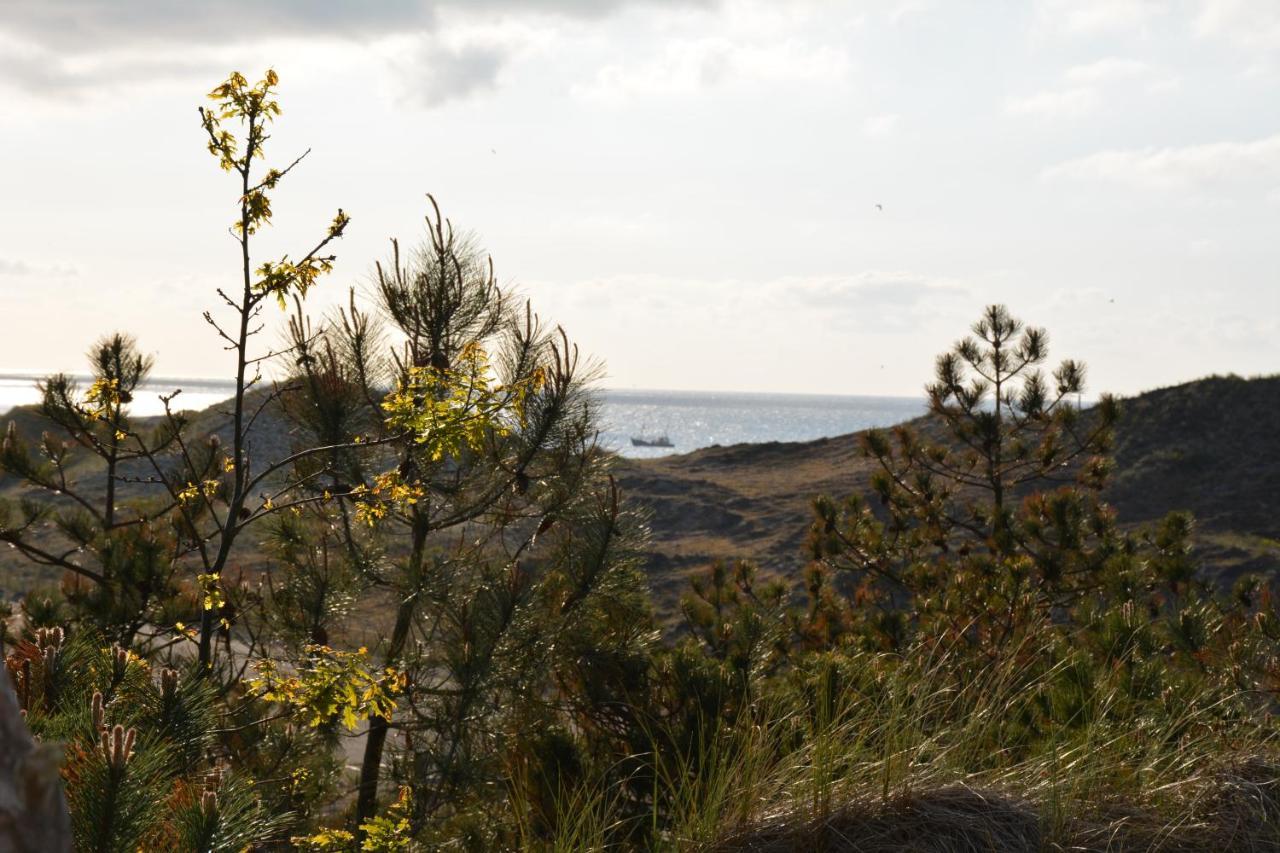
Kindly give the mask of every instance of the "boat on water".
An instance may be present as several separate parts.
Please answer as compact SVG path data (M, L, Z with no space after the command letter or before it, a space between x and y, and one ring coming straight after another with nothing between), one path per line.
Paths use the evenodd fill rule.
M636 447L665 448L672 448L674 445L666 434L648 437L636 436L631 437L632 445Z

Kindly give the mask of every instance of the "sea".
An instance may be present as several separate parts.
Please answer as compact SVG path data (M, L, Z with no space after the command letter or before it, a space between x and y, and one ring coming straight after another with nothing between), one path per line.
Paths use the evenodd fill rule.
M649 457L681 453L710 446L749 443L806 441L841 435L867 428L889 426L925 414L926 404L924 398L727 392L612 390L604 392L601 443L627 457ZM669 438L673 448L633 447L631 438L649 439L660 436Z
M686 452L710 446L749 443L805 441L841 435L868 428L893 425L925 413L924 398L905 397L607 389L602 392L601 443L608 448L628 457L654 457ZM164 411L159 396L183 389L173 405L179 409L201 409L227 398L231 392L227 383L205 379L158 378L139 388L132 408L137 415L154 415ZM0 415L10 407L39 401L35 374L0 374ZM672 447L634 447L632 438L653 439L666 436Z

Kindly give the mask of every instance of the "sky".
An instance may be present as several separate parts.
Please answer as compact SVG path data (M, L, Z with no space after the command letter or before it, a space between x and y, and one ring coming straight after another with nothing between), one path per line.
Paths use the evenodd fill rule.
M196 107L229 70L278 72L283 110L266 153L277 166L313 149L274 195L275 223L258 243L261 258L300 253L341 207L354 218L338 248L337 269L307 300L318 315L366 288L392 237L420 241L430 191L459 230L475 231L502 281L605 365L605 387L896 395L919 394L934 361L992 301L1050 332L1051 356L1088 362L1091 390L1129 394L1214 373L1269 374L1280 368L1280 4L1272 0L891 0L852 2L700 0L238 0L193 4L154 0L0 0L0 317L0 370L81 370L88 343L110 329L131 330L165 376L226 377L234 366L200 316L238 276L238 248L226 231L236 212L236 186L204 148Z

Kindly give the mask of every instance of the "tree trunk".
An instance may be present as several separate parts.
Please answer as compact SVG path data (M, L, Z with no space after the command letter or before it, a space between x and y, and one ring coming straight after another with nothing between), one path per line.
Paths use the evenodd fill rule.
M395 623L385 659L386 667L397 666L408 642L418 604L418 597L421 592L423 559L429 526L425 510L420 505L414 511L413 538L409 559L409 575L414 589L399 604ZM363 841L363 824L375 816L377 804L377 792L383 754L389 728L389 719L371 715L357 794L357 805L355 822L358 840Z
M48 744L35 744L20 713L20 707L7 673L0 670L0 853L70 853L72 846L70 820L58 773L61 749Z
M389 719L375 715L369 717L369 724L357 793L356 826L359 837L363 841L363 824L375 816L377 804L377 794L383 753L389 729ZM397 618L387 656L387 666L395 665L406 644L416 608L417 597L415 593L402 601L398 609Z

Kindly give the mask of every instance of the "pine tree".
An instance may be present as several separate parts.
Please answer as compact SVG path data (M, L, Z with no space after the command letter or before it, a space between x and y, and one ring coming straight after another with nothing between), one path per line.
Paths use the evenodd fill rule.
M681 599L681 609L687 626L695 639L709 656L726 664L734 675L742 698L749 701L754 685L764 676L776 670L786 657L792 636L792 627L786 613L787 587L778 579L761 583L758 578L759 568L749 561L738 560L731 563L716 561L704 576L690 578L691 593Z
M204 772L197 771L216 742L218 717L213 686L193 673L164 667L157 674L141 657L118 645L105 645L100 637L85 631L73 636L57 628L40 630L14 648L5 661L25 721L42 744L65 743L63 763L75 850L131 852L140 849L163 849L236 851L279 838L284 824L280 816L267 811L248 780L215 764Z
M808 541L811 557L807 580L810 602L806 631L819 646L852 631L879 647L902 648L924 621L936 637L958 636L981 647L998 647L1016 639L1022 627L1042 617L1057 619L1101 595L1146 596L1156 584L1186 578L1186 526L1170 521L1164 529L1170 540L1159 547L1121 530L1100 494L1112 465L1107 455L1119 405L1107 394L1087 410L1078 405L1085 388L1085 366L1067 359L1047 378L1041 368L1048 356L1048 333L1013 318L1003 306L992 305L972 328L973 334L936 359L936 380L928 386L929 416L924 422L868 432L862 440L863 453L878 464L870 484L876 505L855 494L841 506L826 498L818 499ZM1182 553L1182 564L1176 568L1161 553Z
M292 325L298 366L286 407L304 446L329 447L328 452L300 457L288 501L299 511L278 518L270 545L282 564L281 576L272 580L266 613L302 661L339 640L344 614L374 601L394 602L389 623L367 654L387 676L392 707L371 712L353 822L358 835L377 812L378 793L389 772L413 792L410 811L415 832L431 820L436 834L463 833L523 747L540 739L540 726L587 732L614 711L594 696L603 673L642 667L651 622L636 568L637 522L621 507L596 438L596 403L586 386L593 373L563 331L544 328L529 306L514 302L497 286L490 262L444 218L432 198L428 245L408 253L393 242L392 258L375 269L377 304L373 315L352 304L319 330L299 312Z

